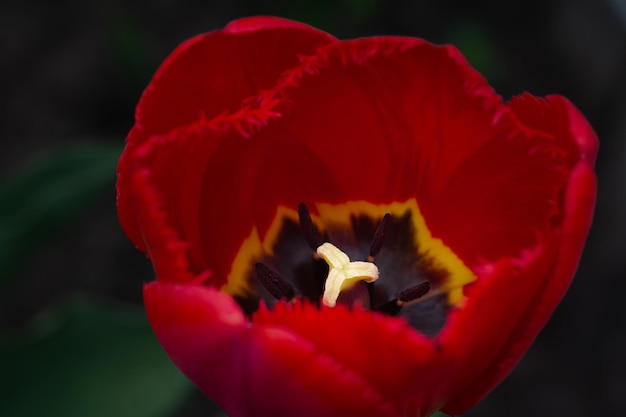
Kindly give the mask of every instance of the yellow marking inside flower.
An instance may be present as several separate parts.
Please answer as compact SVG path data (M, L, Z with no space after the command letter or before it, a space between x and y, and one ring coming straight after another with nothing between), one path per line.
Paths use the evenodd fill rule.
M451 249L441 240L432 235L415 199L411 199L405 202L395 202L388 204L376 204L363 201L356 201L340 204L317 203L315 206L319 215L311 214L312 219L322 234L328 228L352 230L352 217L364 215L372 219L380 219L385 213L389 213L394 217L400 218L409 210L415 233L413 239L421 257L426 257L432 261L434 267L449 272L439 287L429 293L430 296L447 292L449 305L461 306L464 299L463 287L476 280L476 276ZM286 218L298 223L298 214L296 210L279 206L276 211L273 221L265 235L261 237L256 227L252 229L250 235L243 241L240 249L234 260L226 282L221 289L232 296L245 296L251 292L250 277L251 266L263 256L274 256L274 247ZM347 278L340 284L338 294L358 281ZM375 274L357 272L350 267L348 275L373 277ZM376 266L371 263L362 262L366 264ZM357 262L351 262L347 263L360 264Z
M359 281L372 282L376 281L379 276L379 271L375 264L369 262L357 261L351 261L347 255L331 243L326 242L319 246L316 251L318 255L326 261L329 267L329 273L325 283L325 287L322 299L323 304L329 307L335 307L337 299L342 291L350 289L355 284Z
M251 266L264 255L269 256L274 256L274 245L277 240L286 218L298 223L298 211L281 206L278 206L274 218L268 230L261 241L258 230L255 226L249 235L243 242L232 264L231 270L227 277L226 283L219 289L233 296L247 296L252 290L249 281Z
M231 270L224 285L219 289L233 296L244 296L250 293L251 290L248 278L250 274L251 260L260 258L263 254L262 244L256 226L247 238L243 242L232 264Z

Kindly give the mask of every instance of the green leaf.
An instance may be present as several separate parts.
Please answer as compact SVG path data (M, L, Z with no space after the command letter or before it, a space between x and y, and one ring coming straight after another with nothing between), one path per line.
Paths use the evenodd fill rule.
M64 305L61 309L40 319L21 336L0 342L0 367L2 400L0 404L0 415L15 417L52 416L75 417L156 417L169 415L187 399L193 387L170 361L158 343L142 311L112 309L95 303L77 299Z
M54 234L64 229L70 221L83 212L86 207L109 188L112 199L116 163L122 150L121 144L91 142L68 148L60 149L4 180L0 184L0 287L6 284L21 263L27 260L31 252L44 243Z

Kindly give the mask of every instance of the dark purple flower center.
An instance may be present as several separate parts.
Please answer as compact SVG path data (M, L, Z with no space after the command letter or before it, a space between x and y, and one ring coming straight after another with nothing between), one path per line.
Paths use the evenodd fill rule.
M253 290L250 295L235 297L247 314L253 314L262 299L271 308L277 301L288 302L298 298L308 299L320 307L325 293L325 286L329 273L329 264L316 253L317 249L327 241L347 254L350 260L361 260L375 264L381 278L371 283L359 280L340 292L337 303L351 306L358 304L365 308L385 314L405 317L412 326L428 335L436 335L443 325L450 308L446 291L431 291L441 289L450 272L435 263L428 253L421 253L415 242L415 229L411 209L399 216L387 213L376 219L364 214L353 214L350 219L351 228L327 226L322 233L315 225L306 206L302 203L298 209L298 221L286 217L274 242L272 255L264 255L251 264L249 281Z

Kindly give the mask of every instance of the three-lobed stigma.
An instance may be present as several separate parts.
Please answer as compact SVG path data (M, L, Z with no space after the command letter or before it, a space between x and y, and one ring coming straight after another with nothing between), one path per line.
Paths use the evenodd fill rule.
M323 304L330 307L334 307L339 296L342 291L350 289L353 285L360 281L364 281L370 283L376 281L380 275L377 267L373 262L351 261L348 256L334 245L328 242L325 242L317 248L316 253L327 262L329 268L329 272L325 282L324 292L322 299Z

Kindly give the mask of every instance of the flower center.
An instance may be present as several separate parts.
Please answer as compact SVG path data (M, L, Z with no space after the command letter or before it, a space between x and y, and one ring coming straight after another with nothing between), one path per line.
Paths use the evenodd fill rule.
M261 239L256 228L242 245L223 290L231 294L248 314L253 315L262 299L271 309L276 302L290 302L296 299L308 299L321 307L335 307L338 303L352 307L356 305L385 314L404 316L413 327L429 335L437 334L445 322L449 309L461 305L463 287L476 278L443 242L431 236L413 199L405 203L394 203L386 206L360 202L348 203L343 206L316 204L317 214L313 219L306 205L300 203L297 212L279 207L274 221Z

